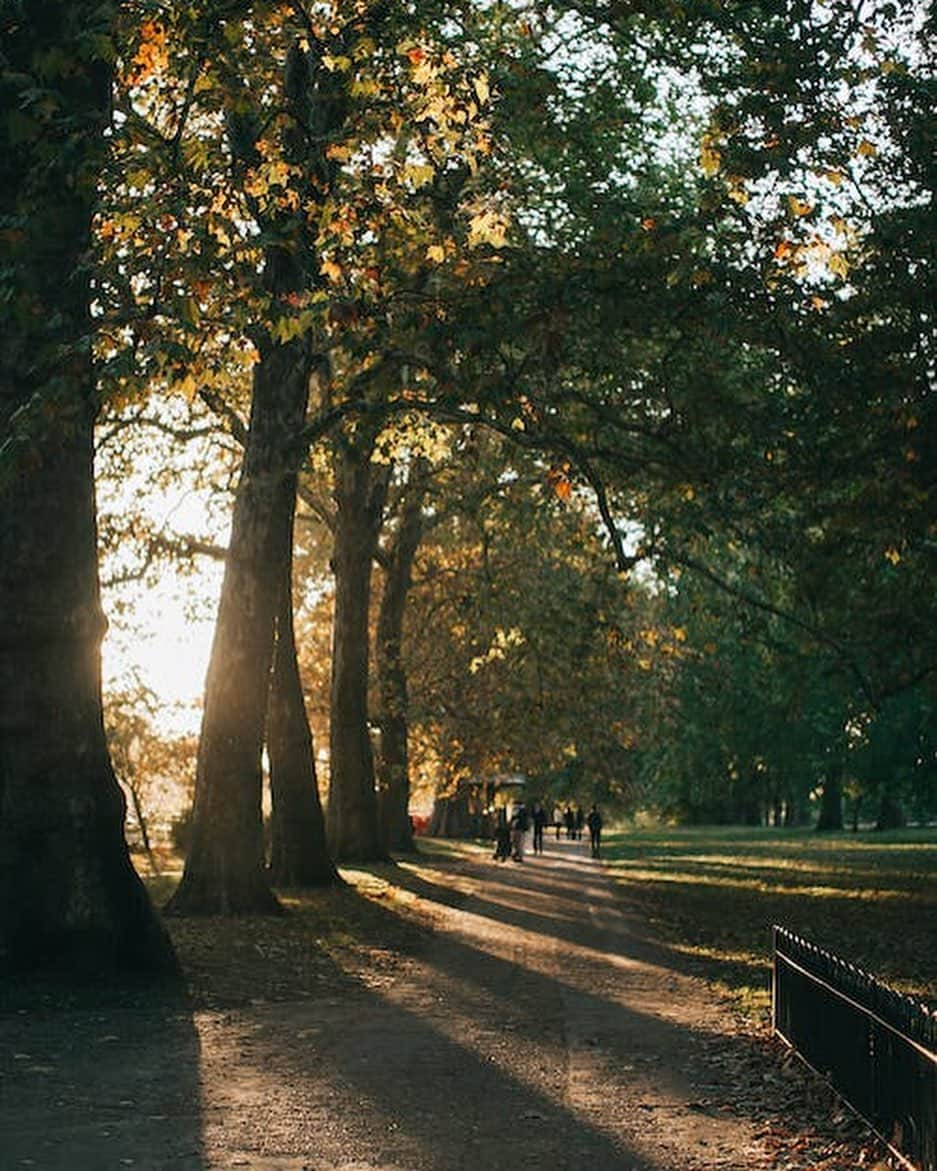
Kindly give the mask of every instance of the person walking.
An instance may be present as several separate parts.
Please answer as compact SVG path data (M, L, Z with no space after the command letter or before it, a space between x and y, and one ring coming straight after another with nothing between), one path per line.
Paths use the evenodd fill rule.
M582 840L585 816L581 807L577 805L575 812L575 832L574 836L576 840Z
M600 855L602 822L602 818L597 805L594 802L586 820L590 835L591 856L598 859Z
M533 829L533 849L535 854L542 854L544 849L544 831L547 821L547 816L545 810L540 802L535 802L533 806L531 818Z
M511 822L511 832L512 854L513 860L523 863L524 857L524 837L527 831L529 823L529 816L525 805L521 802L515 809Z
M501 862L506 861L510 855L511 849L511 833L507 817L507 811L503 807L498 810L495 837L495 846L494 859Z

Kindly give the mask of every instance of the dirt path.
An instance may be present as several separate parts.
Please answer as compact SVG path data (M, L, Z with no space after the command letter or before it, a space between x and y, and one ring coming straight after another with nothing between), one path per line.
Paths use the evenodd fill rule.
M432 940L418 955L336 967L320 996L196 1013L130 1004L122 1008L13 1011L0 1024L0 1171L31 1167L47 1171L106 1171L124 1168L177 1171L492 1171L540 1168L556 1171L749 1171L771 1166L754 1120L738 1113L738 1078L751 1079L751 1067L704 985L675 969L668 953L643 940L639 925L625 918L602 867L589 859L583 844L549 841L544 857L500 865L481 857L400 867L404 897L435 920Z

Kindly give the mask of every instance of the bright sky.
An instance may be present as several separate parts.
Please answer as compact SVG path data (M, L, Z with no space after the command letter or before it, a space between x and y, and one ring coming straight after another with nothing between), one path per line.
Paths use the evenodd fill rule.
M147 581L134 581L102 591L102 600L109 627L102 649L104 691L132 688L137 682L156 694L160 730L170 734L197 733L201 717L200 709L223 573L222 562L201 556L183 573L167 561L158 562ZM182 534L217 543L225 543L227 518L214 515L205 495L184 484L165 488L152 487L152 471L137 464L134 475L124 478L110 497L102 492L101 509L119 514L143 507L157 530L164 535ZM102 580L121 568L105 561Z
M135 678L156 695L160 706L160 729L172 734L197 733L200 722L200 708L215 618L190 614L187 600L195 590L203 598L217 598L220 587L221 566L211 565L204 572L182 578L168 570L156 586L141 593L126 612L111 611L108 615L110 626L102 648L104 689L128 687ZM107 597L103 600L107 614Z

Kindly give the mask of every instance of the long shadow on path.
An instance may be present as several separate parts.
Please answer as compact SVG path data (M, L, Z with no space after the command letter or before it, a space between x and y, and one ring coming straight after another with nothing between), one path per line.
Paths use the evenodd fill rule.
M25 988L5 986L0 1001L0 1161L3 1171L31 1168L41 1171L102 1171L106 1168L132 1167L137 1171L203 1171L198 1038L190 1009L182 999L151 990L116 999L113 990L75 992L52 986Z
M733 1088L724 1078L734 1059L742 1060L741 1045L712 1031L709 1020L685 1012L685 987L667 985L672 975L647 959L607 950L603 908L594 922L590 884L573 884L571 897L584 917L575 943L549 932L547 916L529 916L514 906L510 922L491 913L502 905L474 895L458 884L473 868L456 866L457 892L448 891L444 863L437 882L422 884L412 872L406 881L421 896L445 907L433 945L393 979L368 971L356 973L346 995L331 1006L269 1006L236 1045L241 1055L240 1090L228 1083L226 1093L249 1097L255 1131L242 1127L244 1147L269 1159L302 1149L319 1153L309 1167L379 1168L383 1171L446 1171L535 1167L561 1171L687 1171L708 1168L754 1168L759 1162L750 1127L719 1112ZM545 874L531 870L518 884L518 899L534 898ZM287 1093L291 1126L285 1127L275 1099ZM713 1046L719 1046L720 1085L711 1083ZM552 897L567 880L560 869L551 877ZM602 875L592 871L602 894Z

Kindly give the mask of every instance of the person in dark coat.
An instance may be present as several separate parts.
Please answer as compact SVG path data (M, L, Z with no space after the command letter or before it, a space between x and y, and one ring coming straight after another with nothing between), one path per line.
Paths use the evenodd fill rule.
M494 859L498 861L506 861L510 855L511 849L511 834L506 811L503 807L498 810L498 814L495 832L495 846Z
M533 829L533 849L535 854L542 854L544 847L544 831L547 821L547 815L545 810L539 802L535 802L532 809L531 817Z
M591 856L598 859L600 855L602 819L597 804L593 804L586 820L590 834Z

